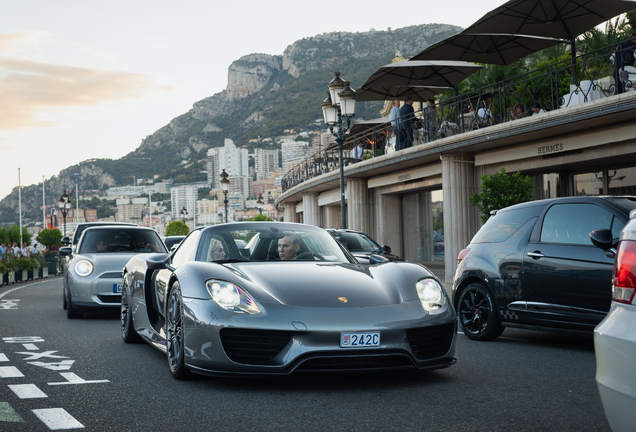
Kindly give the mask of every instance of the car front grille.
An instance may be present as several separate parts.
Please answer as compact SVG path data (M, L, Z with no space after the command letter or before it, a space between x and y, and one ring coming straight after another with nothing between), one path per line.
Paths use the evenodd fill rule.
M372 352L358 351L358 352L345 355L341 353L330 354L326 353L322 353L320 358L313 358L303 362L296 370L301 371L320 371L382 369L390 369L415 366L412 361L406 354L389 353L379 354Z
M442 356L447 353L450 348L454 336L455 328L453 323L449 324L411 329L407 331L407 339L412 352L418 360L426 360L436 358Z
M106 303L110 303L117 304L121 303L121 295L97 295L97 297L101 302Z
M221 330L220 334L223 347L228 357L235 362L245 364L262 364L270 361L284 349L291 339L293 333L285 331L257 330L251 329L243 329L227 328Z
M99 275L99 278L118 279L122 279L123 277L123 273L121 272L109 272Z

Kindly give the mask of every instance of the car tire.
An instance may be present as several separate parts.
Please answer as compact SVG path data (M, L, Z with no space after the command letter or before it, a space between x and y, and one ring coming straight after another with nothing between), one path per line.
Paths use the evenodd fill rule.
M130 306L128 291L128 279L125 274L123 281L120 313L122 337L125 343L137 343L141 342L141 338L137 332L134 329L132 314L132 310Z
M67 318L70 319L75 319L80 317L81 315L78 310L73 305L72 300L70 294L70 290L66 288L65 292L66 298L66 302Z
M182 296L179 284L175 282L169 295L168 300L166 318L166 342L168 363L171 374L175 379L182 380L190 378L191 374L190 370L185 367L184 356L184 323L183 325L184 312Z
M460 296L457 310L459 322L463 332L468 338L477 341L490 341L494 340L500 336L504 329L501 325L500 319L496 310L494 299L487 288L482 283L472 283L463 290Z
M63 309L66 310L67 310L67 302L66 293L66 289L63 289Z

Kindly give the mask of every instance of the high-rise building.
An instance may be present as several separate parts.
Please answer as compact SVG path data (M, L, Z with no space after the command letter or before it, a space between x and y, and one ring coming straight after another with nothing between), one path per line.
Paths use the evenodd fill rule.
M282 156L283 172L286 172L295 165L303 160L306 155L306 149L309 145L309 142L288 140L281 143L281 150Z
M280 165L279 158L279 150L274 150L256 149L256 180L262 180L268 177L269 173L278 169Z
M180 212L185 207L188 214L187 218L190 219L195 215L196 205L196 201L198 194L198 188L195 186L177 186L170 189L171 199L171 212L173 220L182 219Z
M212 189L220 188L220 175L223 169L231 176L249 176L249 154L247 149L238 149L231 139L225 139L224 147L213 148L208 150L207 154L208 176L208 183Z

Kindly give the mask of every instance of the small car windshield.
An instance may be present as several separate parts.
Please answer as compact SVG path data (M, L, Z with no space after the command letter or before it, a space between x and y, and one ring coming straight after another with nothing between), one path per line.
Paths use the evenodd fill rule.
M301 260L351 263L356 263L327 232L319 228L300 224L262 223L251 222L247 223L221 225L210 228L203 231L197 254L196 261L217 262L255 261L261 262L272 261L303 261Z
M97 228L89 228L83 235L79 247L79 254L94 253L110 253L131 252L148 253L157 252L166 253L166 250L160 238L152 231L133 228L124 229L122 228L113 229Z

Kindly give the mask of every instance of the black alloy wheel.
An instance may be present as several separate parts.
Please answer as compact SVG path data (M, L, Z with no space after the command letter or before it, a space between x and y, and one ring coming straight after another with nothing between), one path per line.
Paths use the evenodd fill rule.
M136 343L141 342L141 338L134 329L132 318L132 313L128 291L129 284L127 275L124 275L122 286L122 292L120 313L121 321L122 339L127 343Z
M179 284L175 282L169 296L168 303L166 326L167 357L171 374L176 379L181 380L189 378L191 373L185 366L184 357L184 322L183 303Z
M465 288L460 297L458 305L458 313L460 325L465 335L469 338L476 341L490 341L495 339L500 336L504 329L501 325L500 319L496 310L494 300L492 296L486 287L480 283L472 283Z

